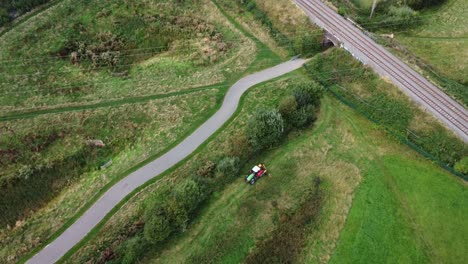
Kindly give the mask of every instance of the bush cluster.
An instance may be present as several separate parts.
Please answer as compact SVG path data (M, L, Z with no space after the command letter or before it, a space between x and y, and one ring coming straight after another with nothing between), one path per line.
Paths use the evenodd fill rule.
M454 169L458 172L464 175L468 175L468 156L466 156L455 164Z
M145 223L144 230L144 236L147 241L151 243L156 243L161 242L168 238L174 231L185 231L192 213L197 207L206 197L208 188L203 181L196 181L192 179L188 179L176 186L168 195L165 200L155 200L145 211L144 219Z
M76 43L75 51L71 52L70 57L72 63L76 63L82 60L86 59L91 61L94 67L105 66L116 66L120 61L120 50L125 47L123 40L118 37L114 34L110 32L102 32L97 34L95 39L92 43L87 43L83 41Z
M195 211L210 193L207 181L195 176L196 177L189 178L174 186L174 188L165 190L161 195L155 195L149 199L149 203L145 207L143 215L144 226L134 234L128 234L129 238L117 248L117 254L112 256L116 258L114 261L125 263L134 263L143 255L144 251L152 245L165 241L168 237L175 233L184 231L189 223Z
M281 100L277 108L269 110L259 108L249 120L246 128L246 132L249 142L256 151L269 148L275 146L292 128L303 128L311 124L315 119L316 113L320 104L320 99L323 93L322 87L315 82L306 82L291 84L293 93Z
M320 104L320 99L323 93L323 88L317 83L312 81L292 85L295 86L292 95L286 97L279 103L278 110L284 120L286 129L289 130L293 128L302 128L308 126L315 120L317 111Z
M241 167L241 161L239 157L228 156L220 158L216 163L210 160L196 165L198 168L194 169L195 175L184 180L165 190L161 193L156 193L148 199L149 203L144 208L142 221L144 224L135 232L127 232L128 238L118 248L116 254L110 254L115 262L130 263L135 263L146 249L163 242L168 239L171 235L185 231L191 220L195 217L195 213L200 206L216 188L220 188L225 184L231 182L238 174ZM104 252L113 252L111 247Z

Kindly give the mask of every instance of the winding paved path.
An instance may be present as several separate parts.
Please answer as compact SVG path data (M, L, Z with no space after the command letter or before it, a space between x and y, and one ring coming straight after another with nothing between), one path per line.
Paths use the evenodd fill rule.
M289 61L276 66L243 78L237 82L230 88L225 97L221 108L209 119L188 137L164 155L127 176L112 187L75 222L56 239L29 260L27 263L49 264L57 261L69 250L81 240L123 199L134 190L148 181L164 172L186 157L195 150L226 122L235 112L242 94L249 88L255 85L280 76L297 69L301 67L306 61L301 59Z
M380 75L389 79L412 99L430 112L449 128L464 141L468 143L468 112L464 107L441 91L441 90L384 48L376 43L349 21L339 15L320 0L293 0L311 19L313 22L331 34L340 42L342 47L347 50L355 57L372 68L376 72Z

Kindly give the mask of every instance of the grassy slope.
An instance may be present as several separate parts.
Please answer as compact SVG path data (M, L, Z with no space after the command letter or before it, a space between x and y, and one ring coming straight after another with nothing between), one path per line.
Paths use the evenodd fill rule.
M92 177L86 177L70 187L45 208L26 221L21 221L14 230L2 230L1 236L9 239L2 239L6 246L0 251L2 260L13 260L18 256L22 255L41 243L64 223L69 219L73 218L77 208L84 206L87 200L92 201L91 197L104 185L112 180L123 176L122 172L126 173L133 166L155 156L166 145L174 144L179 138L174 141L166 140L155 148L148 148L149 140L159 136L149 132L138 140L138 144L131 147L132 149L113 157L114 163L110 171L106 171L105 177L101 177L102 172L92 172ZM226 82L216 88L221 92L232 82L238 79L241 74L258 70L278 61L278 57L260 45L255 46L249 39L245 39L242 33L230 22L208 2L203 8L205 15L209 13L209 19L231 30L231 34L239 41L246 41L244 45L235 53L231 54L229 58L214 66L217 69L221 70ZM195 128L189 125L190 121L196 126L213 111L213 103L220 104L219 97L220 93L218 91L216 98L208 108L204 108L199 118L183 118L183 131L177 128L180 133L171 133L170 138L179 137ZM112 106L112 108L100 110L106 112L122 104L127 104L126 109L131 108L131 103L141 103L132 99L125 99L116 104L110 103L97 104L99 108ZM49 115L54 118L60 115L68 116L67 111L77 111L74 107L65 107L58 110L59 115L53 115L46 113L50 110L36 113L44 115L40 120L46 120ZM178 98L186 98L177 96L167 101L177 104L185 104ZM55 10L48 10L38 15L41 20ZM26 29L22 28L17 31L13 30L8 34L19 34ZM85 109L93 109L94 104L89 106L77 107L78 110ZM203 75L198 75L198 79L211 82L210 78L204 78ZM33 112L24 118L34 118L37 114ZM197 104L208 102L197 97ZM157 58L150 63L160 63L161 59ZM26 28L34 22L23 23ZM151 95L148 99L143 98L142 102L153 99ZM189 99L187 107L194 103ZM162 58L169 63L169 57ZM40 128L41 122L35 122ZM151 74L149 67L146 73ZM54 223L51 225L43 225L46 223ZM204 70L209 75L211 67L208 71ZM169 134L160 133L165 137ZM160 123L161 129L166 129ZM81 190L86 190L85 196ZM98 179L100 184L95 184ZM258 55L252 57L252 53ZM170 77L166 82L170 83ZM55 109L49 112L55 113ZM60 220L56 216L60 214ZM215 80L218 75L214 74ZM253 65L248 63L254 61ZM177 58L173 57L176 63ZM174 66L173 62L170 66ZM189 96L187 98L195 98Z
M0 37L0 59L3 63L0 77L2 94L0 98L0 111L7 113L11 111L23 111L59 105L74 105L132 96L172 92L193 87L223 82L231 75L243 72L247 62L254 60L255 46L241 34L218 12L212 12L213 8L209 1L196 2L196 8L189 3L177 5L172 0L129 4L121 0L105 1L79 1L73 5L68 1L64 1L31 18ZM116 68L103 65L96 68L91 66L89 59L83 59L80 63L74 64L70 62L68 53L77 49L76 44L82 42L92 46L99 43L106 49L123 50ZM113 72L122 72L128 70L128 76L124 78L112 75ZM106 32L110 32L118 40L106 41ZM180 12L184 14L183 19L172 22ZM63 52L67 53L64 58L56 58ZM74 8L79 8L81 12L75 12ZM17 43L22 43L19 49Z
M174 240L161 254L146 260L157 263L174 263L209 260L226 263L238 263L253 249L256 239L265 237L273 228L278 212L271 204L276 201L284 208L294 207L297 198L314 174L324 178L328 186L322 218L317 228L309 231L309 241L302 257L305 263L324 263L329 259L339 233L349 208L354 188L362 175L364 180L358 191L345 228L332 261L336 263L352 263L378 259L385 263L404 262L409 263L445 260L452 263L465 254L463 250L467 229L462 220L468 215L456 205L466 199L465 188L455 178L407 148L398 144L374 128L374 125L332 99L326 97L317 126L307 131L260 158L268 163L273 176L253 187L245 186L241 179L230 185L210 202L209 206L201 212L199 220L184 234ZM443 225L454 232L431 230ZM459 256L438 253L451 251L461 252ZM340 198L335 192L349 192ZM440 195L441 190L449 190L450 194ZM449 239L457 242L444 244ZM439 220L442 215L450 219Z
M351 211L331 263L364 263L371 259L378 259L385 263L425 263L429 262L438 263L461 263L467 258L468 254L465 247L468 234L468 227L465 220L468 215L468 211L461 206L468 198L465 184L459 182L439 169L418 158L409 160L406 155L400 156L393 154L384 157L375 163L372 171L366 175L364 180L355 197Z
M468 67L465 59L468 55L468 18L465 13L468 9L468 2L461 0L448 0L448 2L441 7L426 11L420 14L425 17L423 24L412 30L396 35L397 40L401 42L419 57L429 64L435 67L436 70L442 74L461 83L468 84Z
M90 160L92 168L85 171L71 161L71 168L65 173L58 168L56 173L64 173L58 182L50 178L54 176L45 175L27 180L22 184L15 184L1 194L16 202L1 203L3 210L2 221L18 219L14 229L3 228L0 232L1 243L0 260L22 254L41 243L69 219L107 184L123 176L122 174L151 156L157 155L173 144L205 119L215 109L221 98L219 92L215 89L210 91L201 91L193 101L193 95L184 95L136 104L78 112L44 115L25 122L21 120L3 123L13 129L28 134L36 130L41 131L45 121L49 122L48 129L65 130L63 138L54 142L42 152L36 166L65 166L60 162L73 154L90 151L84 143L89 138L102 139L109 146L92 154L100 160ZM16 164L16 167L8 167L9 171L1 171L4 177L11 176L24 165ZM112 157L113 165L105 171L95 169ZM101 124L102 120L107 120L105 126ZM19 188L25 184L31 188ZM109 152L109 148L117 148Z
M339 240L336 252L332 260L337 263L378 259L388 263L397 261L410 262L426 262L432 255L433 247L438 247L437 251L448 252L455 249L464 254L461 249L466 231L462 223L467 214L455 207L444 206L465 200L464 187L455 178L385 135L371 123L333 99L325 97L320 117L315 127L295 135L282 145L257 159L267 162L272 173L271 178L266 178L253 187L245 185L241 179L229 185L221 192L217 193L200 213L198 218L185 233L171 240L169 244L155 251L143 262L172 263L210 261L229 263L238 263L252 250L257 239L265 238L274 227L281 211L296 206L302 191L310 184L313 176L321 176L325 181L325 202L319 223L309 231L306 247L301 258L305 263L326 263L333 252L350 207L354 190L362 176L364 180L357 193L343 234ZM238 117L197 156L166 178L182 177L193 162L229 150L229 137L235 134L243 125L246 115L253 110L255 101L265 98L267 105L273 105L284 93L284 81L265 84L255 88L247 95L243 109ZM95 238L70 259L71 264L89 260L90 255L99 256L99 252L130 224L138 218L138 210L147 194L156 190L164 181L150 187L133 198L108 222ZM443 224L456 232L435 233L430 226ZM453 190L453 195L437 196L432 186L438 186L439 190ZM439 213L451 219L440 223L434 215L426 217L427 212ZM458 241L452 244L441 244L445 240ZM450 260L450 256L438 256L438 258ZM419 188L428 185L422 194ZM275 209L274 200L279 204ZM299 75L290 75L295 79Z
M468 32L468 20L465 14L468 7L467 2L462 0L448 0L440 6L418 11L422 22L409 28L397 29L375 28L375 20L368 20L372 0L331 0L335 5L345 7L351 12L347 16L358 17L366 22L363 26L376 31L375 37L403 60L419 72L435 82L448 94L463 104L468 105L468 78L468 70L465 59L468 54L467 36ZM385 34L394 34L394 39L379 38L380 33Z

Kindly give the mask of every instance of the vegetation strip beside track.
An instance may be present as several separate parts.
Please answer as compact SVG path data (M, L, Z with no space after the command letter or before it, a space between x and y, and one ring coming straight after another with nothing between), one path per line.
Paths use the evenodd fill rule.
M335 29L336 32L341 32L341 36L349 41L352 49L356 49L364 55L374 64L374 68L381 74L385 74L378 70L377 64L381 69L387 68L385 75L392 71L394 79L403 86L402 89L406 92L410 91L411 96L418 101L425 103L427 109L434 113L437 113L437 117L445 123L465 141L468 139L468 129L462 121L468 119L465 109L453 100L444 94L436 87L429 82L406 65L379 46L376 46L372 41L356 28L345 21L344 22L342 17L337 18L335 12L323 4L316 1L311 2L298 0L299 5L309 12L313 16L318 16L321 22ZM352 39L345 30L338 28L335 23L331 23L329 19L339 20L339 23L350 28L350 34L355 33L365 43L374 48L376 52L387 58L390 65L386 65L384 61L372 53L365 53L366 49L362 45L350 40ZM327 11L332 17L328 19L314 8L316 8L323 12ZM401 75L408 77L415 83L408 82L405 78L401 79ZM401 67L405 70L400 73L398 67ZM381 65L376 63L380 61Z

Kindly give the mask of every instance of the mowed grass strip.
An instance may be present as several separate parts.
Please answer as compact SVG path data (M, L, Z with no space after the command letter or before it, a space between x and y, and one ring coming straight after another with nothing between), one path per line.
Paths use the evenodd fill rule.
M467 256L465 248L468 230L465 220L468 214L461 206L468 198L465 184L451 176L447 176L445 172L411 153L411 155L388 155L379 160L371 161L372 171L365 175L365 179L359 188L344 230L341 236L336 250L330 263L349 263L364 262L370 259L379 259L381 263L462 263Z
M223 97L216 88L187 95L183 95L136 104L78 112L44 115L25 122L20 120L1 123L8 136L1 144L7 149L22 149L15 163L4 164L2 175L2 196L11 198L2 199L2 220L3 226L0 234L2 247L0 260L13 260L44 241L52 233L59 228L106 185L137 164L159 153L204 121L213 111ZM30 145L21 145L23 137L49 138L48 133L63 135L42 146L39 153L34 149L28 149ZM102 148L90 146L85 142L90 139L100 139L107 145ZM97 169L111 158L113 162L112 166L105 170ZM88 153L83 161L74 161L76 153ZM38 177L37 171L43 172L45 167L55 172ZM19 168L26 173L33 173L28 177L15 173ZM13 141L20 145L8 147ZM76 166L76 162L85 162L80 166ZM44 125L50 129L44 130Z

